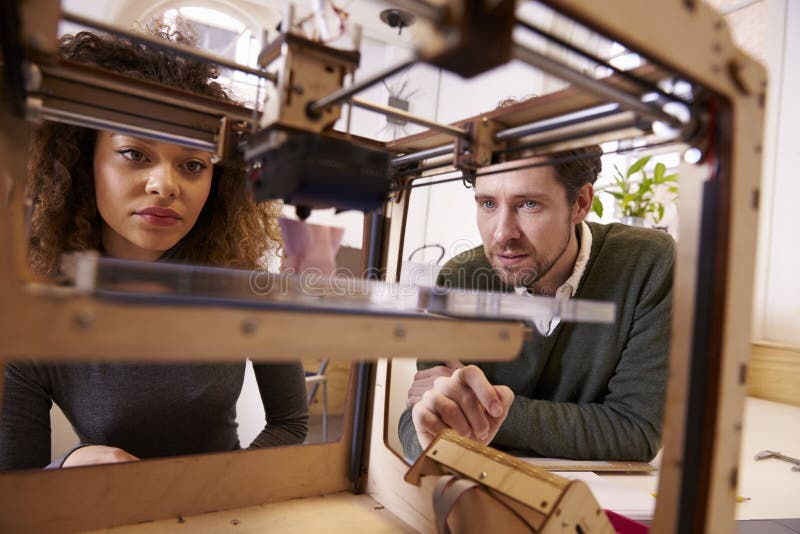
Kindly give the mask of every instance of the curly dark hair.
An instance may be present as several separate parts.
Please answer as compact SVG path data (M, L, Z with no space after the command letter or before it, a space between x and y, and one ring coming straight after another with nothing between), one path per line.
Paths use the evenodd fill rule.
M32 207L29 240L31 266L36 272L47 275L57 275L61 253L91 249L102 250L102 221L96 204L93 161L97 132L92 129L45 121L33 133L28 167L27 192ZM195 225L185 237L162 255L162 259L200 264L242 268L264 267L269 254L282 255L282 243L277 221L282 205L278 202L255 203L248 191L243 171L214 165L211 191ZM73 61L94 65L141 79L149 80L229 102L234 102L216 81L216 68L209 64L181 57L124 39L80 32L62 37L59 50L59 56ZM150 32L164 39L183 44L193 44L190 37L161 28Z
M602 168L602 149L599 145L595 145L545 154L537 154L523 148L515 152L511 145L512 152L518 157L525 157L540 156L553 166L556 178L565 189L568 203L572 204L576 201L578 192L584 184L594 185ZM498 103L496 110L515 105L522 101L513 98L507 98ZM474 187L474 177L468 179L468 185ZM510 159L505 156L504 161Z

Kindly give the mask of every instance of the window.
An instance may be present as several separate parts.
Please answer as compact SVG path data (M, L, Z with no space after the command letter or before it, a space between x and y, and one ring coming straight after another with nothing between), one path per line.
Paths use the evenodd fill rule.
M235 17L214 9L204 7L185 6L166 10L160 18L167 25L174 28L186 23L197 38L197 46L206 51L247 66L257 67L257 58L262 46L260 33ZM235 98L249 105L255 103L259 77L222 67L219 74L218 82L230 90Z

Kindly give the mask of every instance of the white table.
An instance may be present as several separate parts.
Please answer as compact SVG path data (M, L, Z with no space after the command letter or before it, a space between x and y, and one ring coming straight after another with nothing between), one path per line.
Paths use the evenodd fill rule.
M751 499L737 504L737 520L789 518L800 518L800 472L791 470L791 464L775 459L755 461L754 457L759 452L765 450L777 451L795 458L800 458L800 407L748 397L745 402L743 438L741 447L740 474L738 495ZM605 479L653 493L657 491L658 473L628 474L624 475L597 473Z

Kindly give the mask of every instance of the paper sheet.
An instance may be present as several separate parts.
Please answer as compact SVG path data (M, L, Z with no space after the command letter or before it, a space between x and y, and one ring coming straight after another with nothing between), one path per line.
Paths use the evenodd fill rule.
M581 480L587 484L602 508L613 511L634 520L651 520L654 512L656 499L649 493L641 489L631 487L607 480L595 473L582 471L580 472L555 472L554 474L573 480Z
M601 461L572 460L556 458L522 457L521 459L536 467L553 471L591 471L614 472L649 472L658 470L654 462L652 462Z

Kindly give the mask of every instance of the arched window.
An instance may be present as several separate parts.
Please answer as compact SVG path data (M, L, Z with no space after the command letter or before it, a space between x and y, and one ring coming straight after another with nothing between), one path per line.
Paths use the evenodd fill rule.
M187 26L197 39L197 46L209 52L244 65L255 67L257 63L257 58L262 46L262 31L238 17L211 7L191 5L183 5L164 9L150 20L159 20L170 27L185 31ZM219 74L218 82L231 90L234 97L252 105L255 100L259 79L255 76L222 67Z

